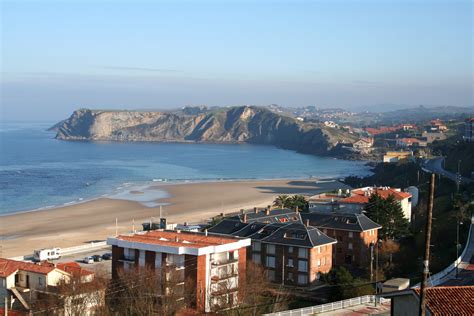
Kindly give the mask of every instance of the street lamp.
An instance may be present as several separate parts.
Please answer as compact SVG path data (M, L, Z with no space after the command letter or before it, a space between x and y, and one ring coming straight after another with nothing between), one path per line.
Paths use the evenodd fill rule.
M458 276L458 270L459 260L458 262L459 254L459 250L460 246L459 241L459 226L464 224L458 218L457 221L457 227L456 244L456 265L455 263L456 269L456 273L455 275L457 280Z

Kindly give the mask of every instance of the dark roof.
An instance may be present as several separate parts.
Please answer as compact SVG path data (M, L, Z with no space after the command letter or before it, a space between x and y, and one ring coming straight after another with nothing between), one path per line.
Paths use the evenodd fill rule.
M291 224L286 224L272 234L261 240L264 242L273 244L277 244L292 245L302 247L312 248L316 246L319 246L336 242L336 240L327 236L315 227L307 227L300 223L289 223Z
M309 220L310 225L315 226L319 228L326 228L342 230L355 231L360 232L373 229L378 229L382 227L363 214L343 214L311 212L312 213L302 213L301 216L304 221Z
M246 222L249 223L253 222L268 223L293 222L297 222L301 221L299 214L293 210L289 209L272 209L267 216L266 210L257 210L257 212L253 211L248 211L242 214L237 215L231 218L242 221L244 221L244 217L246 217Z
M247 226L247 224L242 222L237 219L233 218L228 218L219 222L219 223L212 227L208 229L208 231L213 233L220 234L231 234Z
M268 223L270 224L256 222L248 223L242 223L233 218L225 219L215 226L208 230L209 233L222 234L243 237L247 237L253 240L259 240L266 243L275 244L281 244L291 246L296 246L310 248L317 246L328 244L337 242L335 240L327 236L315 227L307 227L300 222L296 223Z

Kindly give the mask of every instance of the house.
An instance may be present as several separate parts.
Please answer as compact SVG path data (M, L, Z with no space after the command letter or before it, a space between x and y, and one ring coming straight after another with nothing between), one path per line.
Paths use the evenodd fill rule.
M401 189L388 187L363 187L347 192L347 191L343 194L341 190L336 194L327 193L309 197L309 211L314 212L331 213L331 212L348 214L353 213L358 214L362 214L369 202L370 197L374 194L377 194L385 199L392 195L401 207L405 218L411 221L412 196L410 193L401 191Z
M76 275L81 283L91 283L94 279L94 272L84 269L78 264L73 262L53 264L48 262L35 263L12 260L10 259L0 258L0 299L2 303L6 300L10 308L19 308L30 311L37 300L41 300L48 296L59 296L58 287L63 281L70 282ZM96 305L88 305L83 315L87 315L92 312ZM71 298L65 298L65 307L63 310L67 309L67 302ZM94 300L98 304L101 300ZM95 295L96 293L88 293L90 295ZM104 293L97 294L101 297ZM94 289L95 292L99 290Z
M324 124L326 127L335 128L339 128L339 125L336 123L332 121L325 121Z
M416 138L399 138L397 139L396 140L396 145L400 147L425 147L427 146L427 142L424 140Z
M447 138L446 134L443 132L439 131L435 132L431 131L424 131L422 134L422 138L425 139L428 144L434 142L434 141L443 140Z
M416 125L412 124L401 124L400 127L403 131L412 131L416 129L417 128Z
M353 144L353 148L359 151L366 151L372 147L374 143L374 139L372 138L361 138Z
M438 131L443 132L448 130L447 126L445 125L443 121L439 119L436 119L431 121L430 120L430 124L427 129L432 132L436 132Z
M465 130L464 134L463 139L467 141L474 141L474 117L472 117L465 120Z
M149 268L173 283L180 289L173 289L182 294L181 300L186 300L191 307L202 313L211 311L214 306L233 305L238 304L238 285L245 281L246 259L246 247L250 245L250 239L227 236L217 236L204 233L158 230L143 232L107 238L107 244L112 246L112 279L120 279L121 274L130 271L139 272ZM185 290L192 290L192 297L185 297ZM169 280L172 271L177 279ZM170 288L165 288L161 291L167 292Z
M383 157L383 162L386 163L395 163L401 160L403 160L408 159L413 157L413 152L411 151L387 151L385 155Z
M316 284L319 280L320 274L329 272L332 267L333 246L337 241L327 236L315 227L303 224L299 213L286 209L281 209L272 211L246 214L225 219L208 230L213 234L246 237L252 239L251 246L247 253L247 259L257 264L261 264L267 271L269 280L276 283L306 287Z
M442 286L438 287L426 288L426 308L425 312L427 316L462 315L474 315L474 286ZM398 316L414 316L419 315L420 295L420 288L414 288L405 290L381 294L382 297L391 298L391 315Z
M370 263L370 247L378 241L378 230L382 227L363 214L352 214L322 213L312 212L310 213L301 213L302 220L308 222L309 225L316 227L326 235L337 240L333 254L333 265L347 265L359 267L364 267Z

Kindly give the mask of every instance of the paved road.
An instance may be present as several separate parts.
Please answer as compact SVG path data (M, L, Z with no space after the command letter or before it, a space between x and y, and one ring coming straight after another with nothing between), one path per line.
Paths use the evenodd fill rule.
M439 157L435 158L427 159L423 162L422 167L430 172L432 172L441 175L450 179L455 182L458 181L458 175L455 173L445 170L442 165L444 158L442 157ZM467 183L474 182L474 180L466 177L461 177L459 178L462 184L463 183Z

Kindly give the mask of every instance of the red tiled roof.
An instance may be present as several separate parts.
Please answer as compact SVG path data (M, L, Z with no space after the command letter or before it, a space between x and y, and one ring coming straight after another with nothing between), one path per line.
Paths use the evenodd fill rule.
M128 236L126 235L121 235L117 237L117 239L148 244L155 244L167 246L180 247L201 248L203 247L214 246L236 242L237 240L233 238L206 235L187 232L165 231L155 230L157 231L150 231L143 234L136 234Z
M338 202L343 203L365 204L369 202L369 199L372 194L377 194L384 199L388 198L391 195L393 195L395 199L400 201L411 197L412 195L406 192L398 191L392 188L370 188L369 191L361 189L357 189L352 191L352 196L342 199ZM366 195L366 192L370 193Z
M474 286L452 286L450 287L436 287L428 288L426 297L427 299L427 306L433 315L474 315ZM420 292L420 289L416 287L415 291L418 296Z
M67 262L65 263L58 263L56 266L57 268L66 272L73 275L78 274L82 276L84 276L94 274L94 272L88 270L81 267L78 263L74 262Z
M10 275L18 270L20 270L37 273L42 274L47 274L55 269L54 265L48 264L34 264L36 263L18 261L2 258L0 258L0 276L4 277Z
M46 262L37 263L27 262L18 261L4 258L0 258L0 277L6 277L19 270L31 272L41 274L47 274L56 269L58 269L68 273L74 269L78 268L88 272L86 273L90 274L94 272L92 272L81 268L78 264L73 262L67 263L60 263L56 265L52 263ZM82 274L87 272L81 272L81 276Z

